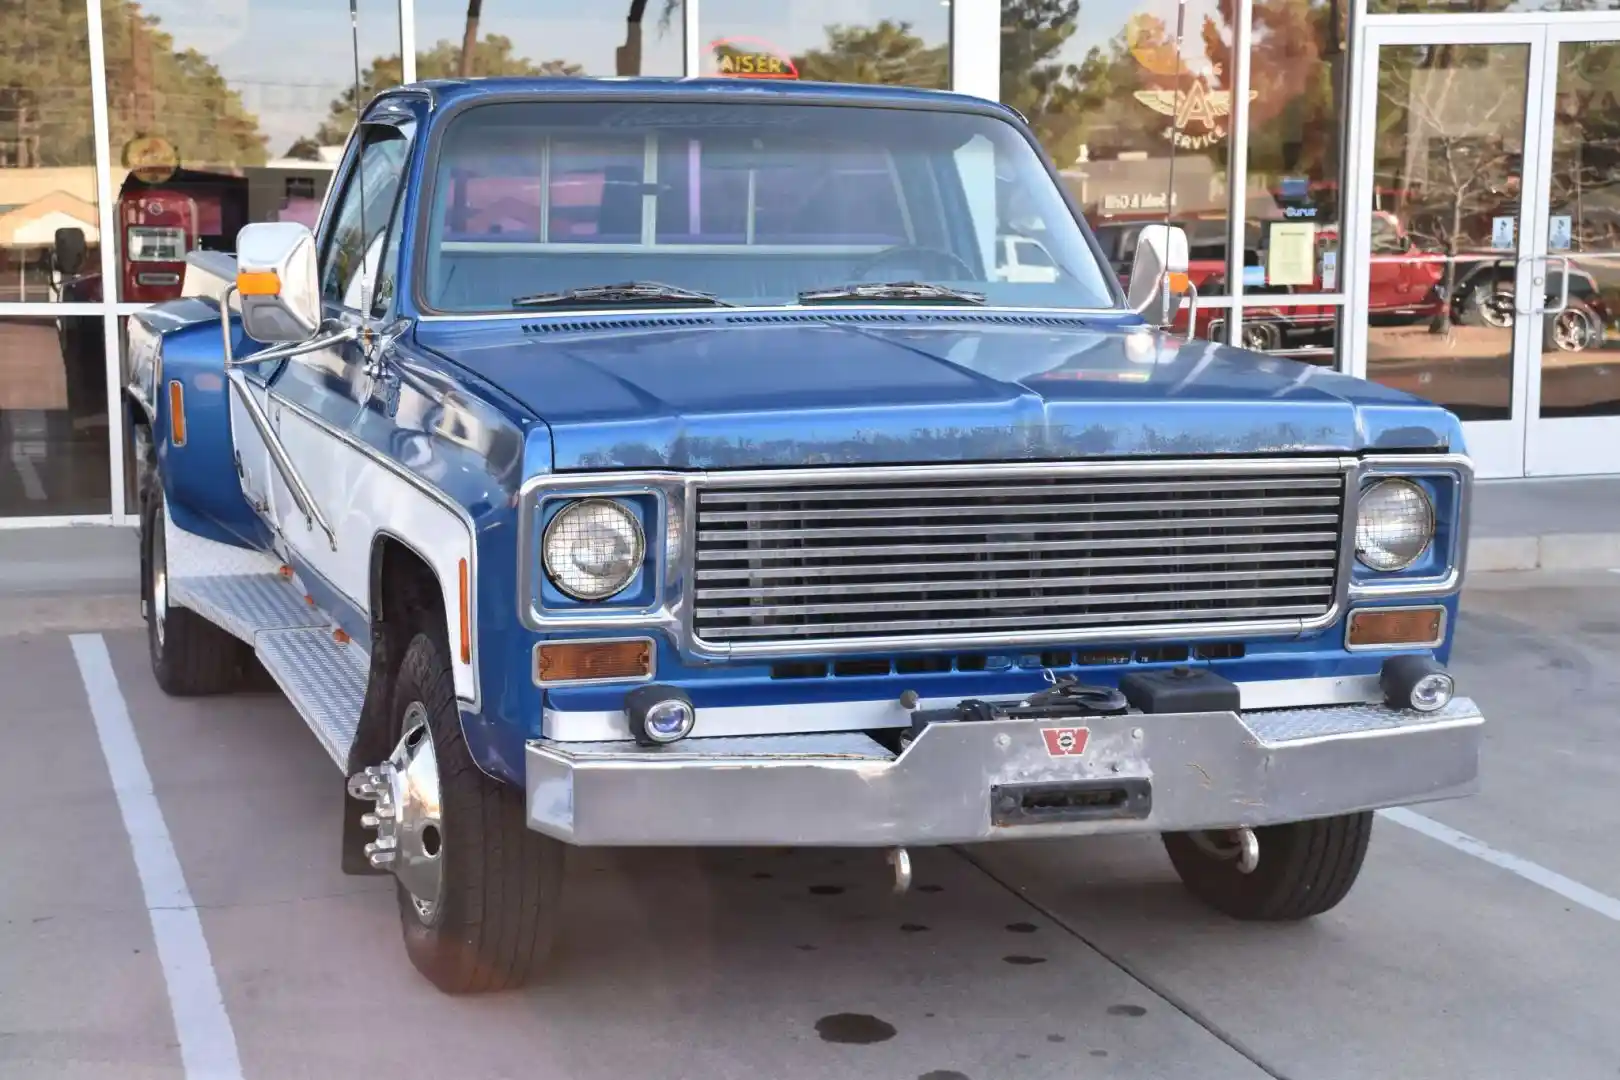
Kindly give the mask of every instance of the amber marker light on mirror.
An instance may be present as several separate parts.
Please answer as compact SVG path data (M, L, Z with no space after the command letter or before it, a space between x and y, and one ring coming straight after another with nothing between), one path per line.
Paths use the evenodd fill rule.
M238 273L236 281L238 293L247 296L279 296L280 288L279 275L274 271L244 271Z

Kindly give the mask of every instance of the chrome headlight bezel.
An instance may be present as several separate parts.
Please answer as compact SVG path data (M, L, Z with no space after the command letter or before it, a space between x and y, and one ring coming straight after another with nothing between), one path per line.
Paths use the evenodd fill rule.
M647 552L645 532L641 519L631 507L614 498L588 497L567 502L551 516L542 534L540 556L547 580L569 599L589 603L606 601L626 590L642 571ZM625 544L624 554L616 557L614 572L595 574L601 580L592 587L587 580L592 574L571 560L583 538L565 536L563 530L584 515L595 515L595 525L617 532L616 538Z
M1360 492L1357 505L1354 543L1356 559L1363 565L1379 573L1399 573L1417 564L1434 544L1438 525L1438 518L1433 499L1421 483L1404 477L1381 477L1366 485ZM1365 540L1375 526L1367 521L1368 509L1379 509L1389 512L1389 507L1374 507L1372 499L1382 493L1395 493L1395 497L1406 499L1406 507L1398 512L1415 515L1402 525L1416 524L1415 536L1421 536L1423 542L1414 546L1407 540L1405 549L1392 550L1395 545L1385 543L1371 544Z

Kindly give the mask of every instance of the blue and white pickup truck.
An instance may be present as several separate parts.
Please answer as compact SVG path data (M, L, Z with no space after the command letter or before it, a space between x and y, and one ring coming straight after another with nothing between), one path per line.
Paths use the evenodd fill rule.
M314 233L291 222L248 225L234 257L194 254L181 298L130 317L128 406L139 452L145 608L156 680L172 695L228 692L262 664L344 772L343 865L355 873L393 873L410 960L450 993L514 986L539 969L554 934L567 845L849 845L887 849L899 888L910 879L909 846L1129 832L1158 833L1190 891L1237 919L1296 920L1333 908L1358 876L1376 808L1463 795L1475 788L1482 717L1445 669L1460 589L1472 474L1454 417L1413 397L1332 372L1164 333L1189 296L1183 233L1147 227L1123 289L1027 128L1010 108L949 93L782 82L499 80L430 82L384 92L363 111ZM1007 237L1028 237L1054 270L1012 281L996 265Z

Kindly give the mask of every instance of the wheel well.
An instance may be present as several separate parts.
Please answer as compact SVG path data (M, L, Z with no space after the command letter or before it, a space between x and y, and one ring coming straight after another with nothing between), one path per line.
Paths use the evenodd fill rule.
M373 547L371 582L372 618L404 634L406 640L417 632L427 632L438 636L441 646L447 647L448 633L441 584L429 564L415 551L397 538L385 534L377 537Z
M121 405L125 415L130 445L135 456L132 462L135 484L136 513L140 513L148 484L154 477L156 469L155 449L152 444L152 432L150 420L142 408L138 406L126 389L121 392Z
M442 648L447 648L447 629L441 585L429 564L414 550L393 536L382 534L374 539L370 568L371 655L366 696L346 772L351 774L386 757L397 737L389 708L391 691L398 668L411 639L420 631L436 635ZM357 801L346 801L346 830L358 821Z

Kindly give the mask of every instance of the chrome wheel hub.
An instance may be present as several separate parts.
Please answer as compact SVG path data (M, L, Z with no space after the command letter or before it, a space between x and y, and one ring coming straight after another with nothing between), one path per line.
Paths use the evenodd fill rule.
M377 831L377 838L366 845L365 851L372 866L391 870L410 895L419 917L426 923L434 918L442 893L443 835L439 772L425 705L413 701L405 711L402 737L387 761L350 778L347 789L354 798L373 800L375 808L362 816L362 824Z

